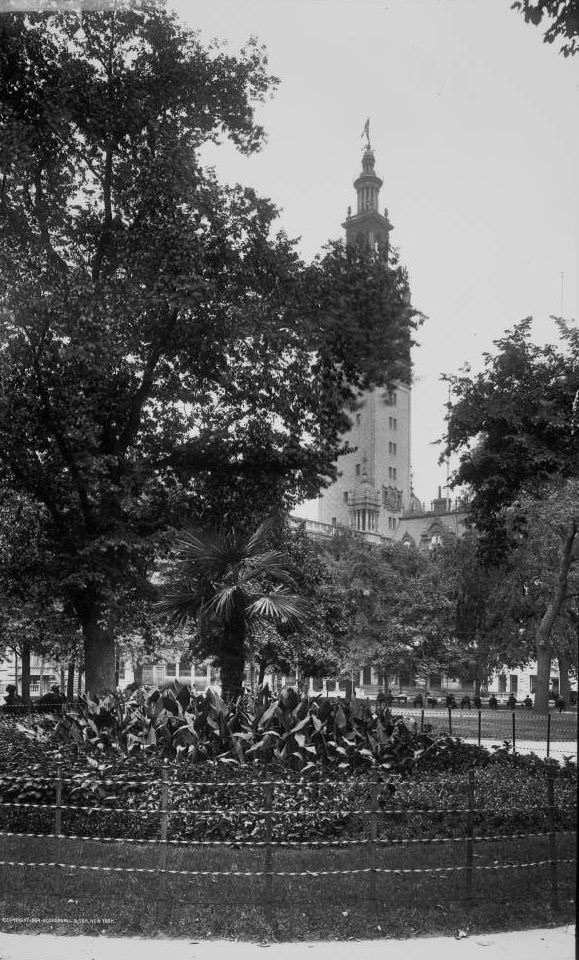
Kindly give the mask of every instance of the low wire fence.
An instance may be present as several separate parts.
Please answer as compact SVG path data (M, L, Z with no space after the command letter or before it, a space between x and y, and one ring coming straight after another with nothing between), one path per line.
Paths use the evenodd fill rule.
M488 832L484 825L503 809L480 803L474 769L462 779L463 804L449 808L439 805L405 807L390 805L387 783L371 778L365 785L365 801L362 806L311 806L313 782L307 778L285 779L178 781L176 768L165 762L158 779L100 778L101 786L113 786L120 796L130 788L149 790L148 806L65 802L62 798L79 784L78 776L67 776L60 764L54 777L37 777L39 785L50 784L55 802L0 801L2 823L14 813L42 812L46 819L42 831L0 829L0 874L6 902L32 898L35 911L43 897L59 907L97 898L118 904L131 901L156 914L158 921L170 920L176 904L233 906L250 905L270 920L275 912L316 900L317 906L357 904L379 918L384 907L421 891L421 895L464 904L466 911L482 901L496 902L496 897L533 902L538 884L548 886L551 910L560 911L561 876L567 899L574 865L575 807L557 800L555 786L559 775L549 771L545 801L531 808L541 816L542 830ZM152 837L134 837L128 831L70 833L67 820L84 813L89 824L97 819L129 815L157 825ZM343 822L345 818L357 821L357 835L324 839L283 839L283 825L292 822L305 828L323 817ZM215 826L235 820L245 825L245 838L214 839ZM173 836L189 818L206 827L203 839L185 839ZM252 790L261 801L259 807L237 805L234 795ZM231 792L228 806L213 805L210 794L221 787ZM344 781L323 780L323 785L338 796ZM2 777L2 784L30 783L30 777ZM393 836L402 823L410 836ZM511 878L525 874L524 884ZM292 790L297 800L292 809ZM284 799L281 807L278 788Z

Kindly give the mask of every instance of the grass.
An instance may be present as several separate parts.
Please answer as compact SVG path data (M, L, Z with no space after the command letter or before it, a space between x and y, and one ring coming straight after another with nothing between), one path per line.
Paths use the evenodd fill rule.
M41 863L65 863L65 867L0 866L0 890L9 891L0 905L2 929L60 933L159 934L204 938L235 937L253 940L400 937L422 934L454 934L459 928L478 933L570 922L574 914L574 864L558 864L559 909L552 908L550 864L506 870L502 865L550 860L550 841L546 835L509 839L503 835L545 831L546 778L530 767L519 769L504 763L475 772L475 806L486 811L474 814L474 867L499 867L473 870L472 898L467 903L466 870L404 874L376 873L375 880L367 873L315 876L316 872L364 870L370 866L392 870L426 870L466 866L465 815L448 812L464 805L465 775L436 772L399 782L390 804L406 811L402 814L376 813L376 836L389 841L373 849L358 845L281 847L167 845L166 868L186 873L159 878L160 845L44 837L0 837L0 859ZM137 811L121 817L96 810L91 814L63 811L63 831L122 836L133 835L142 815ZM555 802L561 810L556 819L558 859L574 858L574 785L570 776L555 780ZM206 821L200 822L190 798L190 815L176 814L170 818L169 837L207 837ZM319 808L339 805L345 796L350 806L368 806L364 794L369 785L353 777L351 783L335 787ZM248 805L249 786L240 783L219 793L214 807L229 802L235 820L235 798ZM343 823L341 838L367 837L368 817L352 816ZM308 835L304 817L285 817L271 831L278 840L288 836L289 824L297 824L302 836ZM153 873L78 871L73 865L144 868ZM236 871L252 873L267 872L268 876L195 876L190 871ZM284 810L297 785L276 789L274 805ZM427 816L408 809L417 805L448 809ZM35 827L50 830L53 811L38 811L45 821ZM422 838L457 838L443 842L391 843ZM152 828L149 835L158 836L158 808L155 816L145 818ZM278 872L309 872L305 877L274 876ZM185 805L182 783L176 791L180 807ZM253 817L248 824L263 827L263 818ZM198 801L205 808L211 803L203 795Z
M512 711L502 710L492 711L484 709L481 713L481 738L495 738L499 741L512 740ZM524 710L515 710L515 730L517 739L534 741L545 744L547 737L547 718ZM577 741L577 713L551 713L550 730L550 739L553 744L559 741ZM478 710L457 710L452 710L452 735L467 738L478 738ZM425 723L431 726L433 731L447 734L449 730L448 709L442 708L425 710ZM403 708L402 713L420 724L421 710L412 708Z
M35 932L84 933L101 929L110 935L163 932L175 936L187 936L256 939L314 939L456 933L458 927L475 932L568 922L573 918L573 864L558 864L559 910L555 913L550 904L550 865L517 869L475 870L471 902L466 903L466 871L398 875L377 873L374 889L369 874L286 877L222 877L168 876L164 888L157 874L81 872L65 868L0 867L2 887L10 890L10 900L0 901L3 930L28 929L32 918ZM266 849L169 847L167 867L174 870L308 871L365 869L369 862L367 848L325 848L273 849L270 861ZM48 837L21 842L16 838L3 838L2 860L25 858L32 862L59 862L105 866L142 867L155 870L160 862L158 847L65 840ZM391 869L416 869L465 865L465 843L377 847L374 865ZM538 837L507 841L487 841L474 844L475 867L549 859L549 838ZM558 835L558 858L574 857L573 836Z
M358 772L305 785L288 771L274 771L257 766L197 765L190 769L177 765L170 791L172 805L188 812L171 814L168 836L175 839L234 838L265 839L268 821L257 813L264 806L263 779L270 776L285 783L274 791L274 806L283 816L273 818L272 835L275 840L303 839L304 846L273 847L166 845L166 867L184 874L159 874L164 849L157 844L130 844L123 837L159 837L159 759L118 768L128 776L142 775L156 781L134 794L121 788L111 802L131 810L125 813L109 813L97 804L92 812L64 810L61 817L63 833L118 838L114 843L49 836L54 827L54 810L0 807L0 830L48 834L40 837L0 837L0 860L65 866L0 866L0 928L6 931L164 935L195 938L230 937L252 940L336 939L456 934L459 929L476 934L571 922L574 916L574 863L558 864L558 907L551 902L551 864L504 869L504 865L549 860L552 854L548 835L509 839L515 833L543 834L547 827L547 764L530 757L515 764L499 751L489 764L475 769L475 796L474 831L472 896L467 900L466 871L317 875L321 871L348 871L375 868L425 871L466 865L466 815L449 812L467 805L467 768L417 769L408 778L386 775L383 787L386 806L405 811L395 814L379 811L375 817L376 836L389 842L372 847L355 845L317 846L309 841L321 838L355 839L368 837L368 817L351 815L330 818L330 809L368 808L370 778ZM575 854L575 785L570 767L554 780L557 859L572 859ZM34 759L47 773L55 768L41 746L4 731L14 776ZM142 868L152 873L74 870L74 866ZM234 871L266 876L198 876L193 871ZM228 787L192 788L192 781L228 780ZM480 751L473 747L460 761L469 765ZM54 802L53 786L39 796L43 803ZM202 818L195 808L216 810L212 819ZM410 811L418 806L441 810L427 815ZM274 874L293 871L308 874L295 877ZM507 712L490 722L510 722ZM228 811L225 828L219 811L222 806ZM313 818L301 811L315 809Z

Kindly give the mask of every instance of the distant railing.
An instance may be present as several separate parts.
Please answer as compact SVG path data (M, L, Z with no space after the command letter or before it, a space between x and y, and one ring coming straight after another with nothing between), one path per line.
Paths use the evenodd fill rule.
M290 524L295 527L303 527L307 533L314 537L322 539L328 539L340 533L349 533L355 536L370 542L382 543L389 542L389 538L382 535L374 531L362 530L340 523L331 524L298 517L291 515L289 519Z

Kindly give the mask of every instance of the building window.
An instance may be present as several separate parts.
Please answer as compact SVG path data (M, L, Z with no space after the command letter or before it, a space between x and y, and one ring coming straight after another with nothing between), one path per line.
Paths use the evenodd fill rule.
M430 674L429 681L430 687L436 689L441 689L442 682L442 678L440 674L434 673Z
M499 693L506 693L507 685L507 678L505 674L501 674L498 678L498 689Z
M328 692L333 691L335 691L336 687L336 680L334 679L328 679L326 682L326 688Z
M362 677L362 684L368 686L366 685L371 685L372 681L371 670L372 670L371 666L363 666Z
M553 694L558 695L559 693L559 678L552 677L551 680L551 685Z
M358 413L356 415L356 424L359 425L360 425L361 421L361 415L362 414Z
M530 675L529 680L530 678L530 693L533 694L536 692L537 675Z
M393 442L389 441L389 452L392 456L397 454L397 444Z
M397 429L397 418L392 418L393 422L393 430L396 431Z
M392 391L390 392L389 392L387 401L389 405L396 405L397 401L397 396L396 392Z
M510 675L510 693L516 695L518 691L518 675Z
M361 471L361 467L360 463L357 463L356 466L356 476L360 476Z
M125 669L125 661L121 659L119 662L118 667L118 675L120 680L124 680L126 676Z
M176 663L165 663L165 677L176 677Z
M410 674L410 670L401 670L399 673L399 683L400 687L406 687L410 686L411 681Z
M348 503L349 498L349 494L347 490L343 495L344 503Z
M181 679L188 678L190 681L191 675L191 664L182 662L179 665L179 675Z

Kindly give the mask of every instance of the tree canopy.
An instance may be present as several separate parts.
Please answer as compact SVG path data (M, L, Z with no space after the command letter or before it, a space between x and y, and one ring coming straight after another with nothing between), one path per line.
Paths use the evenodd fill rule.
M470 493L470 517L478 531L480 554L488 565L522 558L522 545L542 529L549 544L548 551L534 549L534 560L542 563L542 572L538 575L543 587L543 609L535 630L535 645L538 664L536 710L547 710L553 628L565 605L572 568L578 558L579 504L577 481L579 474L579 332L573 325L558 321L563 344L539 346L531 341L531 321L527 318L496 343L497 352L485 356L485 370L473 378L466 374L449 378L453 399L449 405L446 453L459 453L459 462L452 485L465 485Z
M227 135L244 153L258 149L265 138L253 111L275 86L263 48L253 41L235 58L219 45L206 47L156 0L126 9L53 15L4 14L0 19L0 115L4 133L0 147L0 316L4 332L0 363L0 480L44 505L53 571L60 595L74 608L84 633L87 685L97 692L114 683L113 640L107 612L118 594L149 597L151 565L177 527L188 521L243 519L248 530L265 507L288 506L315 493L332 479L347 417L344 410L360 388L410 376L409 352L416 319L409 302L405 271L392 261L387 270L379 256L334 245L307 267L299 260L293 243L274 229L276 209L247 186L222 187L199 162L199 146Z
M579 48L579 0L516 0L512 4L512 8L522 13L526 22L538 26L546 23L547 28L544 34L544 42L551 43L556 41L561 43L561 51L565 57L576 54Z

